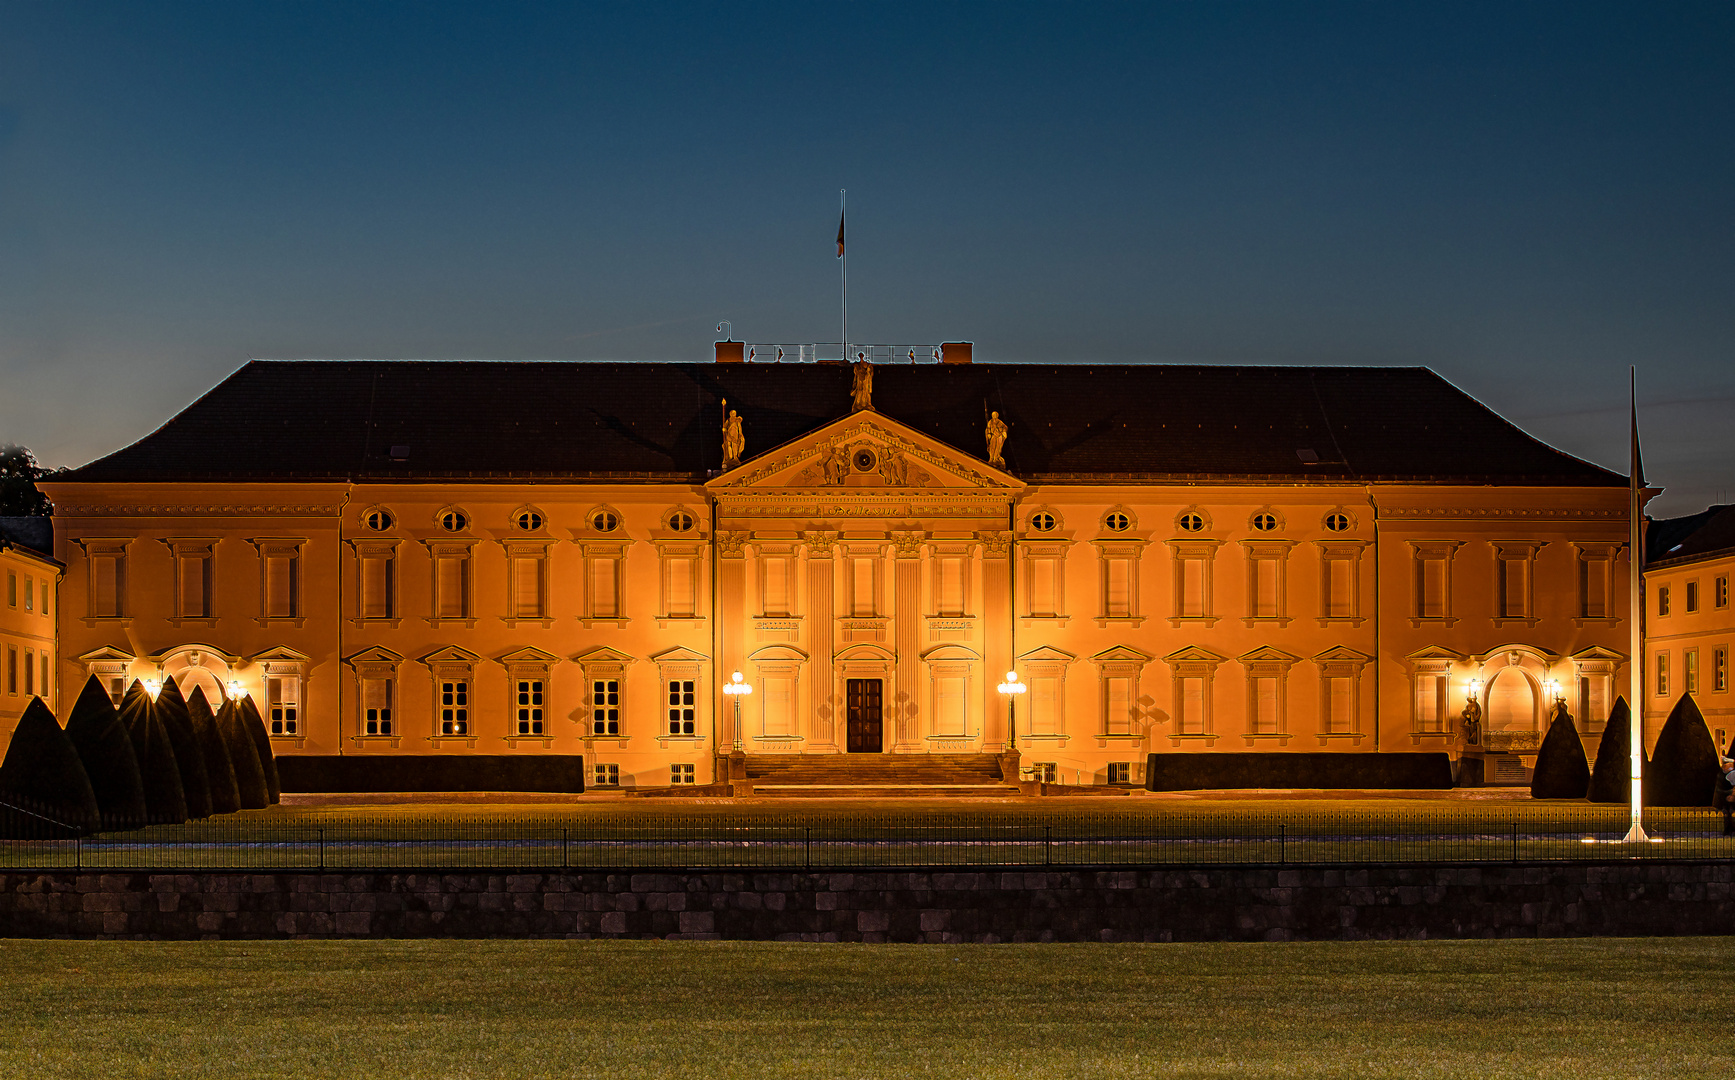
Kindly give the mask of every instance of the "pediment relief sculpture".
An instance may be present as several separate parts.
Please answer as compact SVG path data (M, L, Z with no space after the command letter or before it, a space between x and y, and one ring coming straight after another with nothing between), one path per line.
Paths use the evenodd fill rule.
M711 482L712 489L905 487L916 488L1014 490L1023 486L1014 478L983 467L979 460L868 409L839 420L728 472Z

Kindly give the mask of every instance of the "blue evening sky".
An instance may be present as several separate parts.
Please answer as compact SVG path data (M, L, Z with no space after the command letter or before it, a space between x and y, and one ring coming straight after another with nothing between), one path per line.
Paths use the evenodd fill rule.
M720 318L749 342L837 339L836 197L850 189L850 338L864 342L976 341L978 360L1428 365L1552 444L1624 471L1626 367L1636 363L1650 477L1670 489L1656 509L1675 514L1735 495L1735 60L1735 6L1649 3L719 4L0 3L0 440L31 445L48 464L77 464L142 436L251 356L706 360Z

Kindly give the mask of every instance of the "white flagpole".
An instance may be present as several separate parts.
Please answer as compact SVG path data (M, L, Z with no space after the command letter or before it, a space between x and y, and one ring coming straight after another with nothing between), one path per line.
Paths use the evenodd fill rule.
M845 203L846 189L840 189L840 228L841 302L840 349L843 361L847 363L850 359L847 354L847 246L845 232Z
M1642 573L1645 558L1641 496L1641 461L1636 413L1636 369L1630 373L1629 516L1629 546L1630 702L1630 827L1624 842L1645 842L1649 839L1642 827L1643 697L1644 654L1642 628L1643 606Z

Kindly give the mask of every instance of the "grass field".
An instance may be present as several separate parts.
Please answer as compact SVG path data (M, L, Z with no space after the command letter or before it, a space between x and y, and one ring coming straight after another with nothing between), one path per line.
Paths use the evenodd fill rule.
M35 1077L789 1077L1245 1077L1704 1078L1735 1068L1735 998L1729 990L1735 939L1617 939L1477 942L1140 945L879 946L706 943L432 941L159 943L0 941L0 1073Z

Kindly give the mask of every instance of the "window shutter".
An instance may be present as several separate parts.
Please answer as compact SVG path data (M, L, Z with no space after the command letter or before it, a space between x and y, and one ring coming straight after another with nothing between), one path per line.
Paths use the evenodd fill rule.
M1106 564L1106 585L1107 591L1105 609L1108 617L1129 617L1131 613L1131 561L1124 558L1112 558Z
M1528 565L1526 561L1514 559L1501 559L1500 563L1502 592L1502 614L1506 617L1524 617L1528 615L1527 606L1527 573Z
M1181 678L1181 732L1185 734L1203 734L1205 721L1204 708L1204 678L1195 676Z
M956 556L944 556L939 561L939 595L936 613L946 616L963 616L964 609L963 559Z
M514 601L514 612L516 618L543 618L543 559L535 557L520 557L513 560L515 596Z
M1183 578L1182 617L1204 617L1207 613L1205 598L1205 565L1203 559L1193 558L1186 558L1182 560Z
M876 614L874 579L874 561L866 558L853 559L852 574L852 614L858 617L870 617Z
M1422 560L1419 570L1420 580L1420 605L1419 616L1423 618L1440 618L1444 616L1445 591L1445 560L1437 558L1428 558Z
M183 556L179 558L180 570L180 613L182 618L203 618L208 616L207 572L208 559L201 556Z
M438 558L438 616L442 618L463 618L467 616L465 591L467 572L467 560L458 556L446 556Z
M1256 732L1264 734L1275 734L1281 731L1279 711L1279 696L1278 679L1274 676L1261 676L1254 679L1256 706Z
M690 617L696 613L695 569L695 560L690 557L671 557L667 564L667 614L676 617Z
M369 556L362 559L362 618L389 618L393 616L392 597L393 559L385 556Z
M1053 616L1058 614L1058 560L1051 557L1037 557L1032 560L1031 603L1031 614L1038 616Z
M1416 713L1419 729L1425 732L1437 731L1440 719L1439 706L1439 675L1423 674L1416 677Z
M764 614L768 616L785 616L789 614L788 575L788 560L782 557L767 557L762 560L762 571L764 578Z
M288 556L269 556L265 561L266 585L266 616L270 618L295 618L296 583L295 578L296 560Z
M1329 706L1328 731L1336 733L1348 733L1354 731L1355 712L1354 679L1342 676L1333 676L1326 679Z
M1060 734L1059 729L1060 679L1051 676L1033 678L1030 685L1031 711L1031 734L1040 735Z
M96 617L120 617L119 598L122 591L121 585L122 563L119 558L110 556L97 556L92 559L94 585L93 612Z
M1276 559L1259 559L1255 561L1256 573L1256 596L1255 615L1259 617L1278 617L1281 613L1278 601L1279 573L1280 565Z
M617 577L617 562L611 558L594 558L590 564L592 618L612 618L618 616Z
M1118 676L1106 679L1105 696L1105 731L1110 734L1133 734L1132 719L1133 704L1130 677Z
M764 679L765 692L764 713L765 735L786 735L793 734L792 712L794 679L786 676L771 676Z
M1354 603L1354 563L1346 559L1332 559L1327 562L1328 574L1328 616L1336 618L1355 618Z

